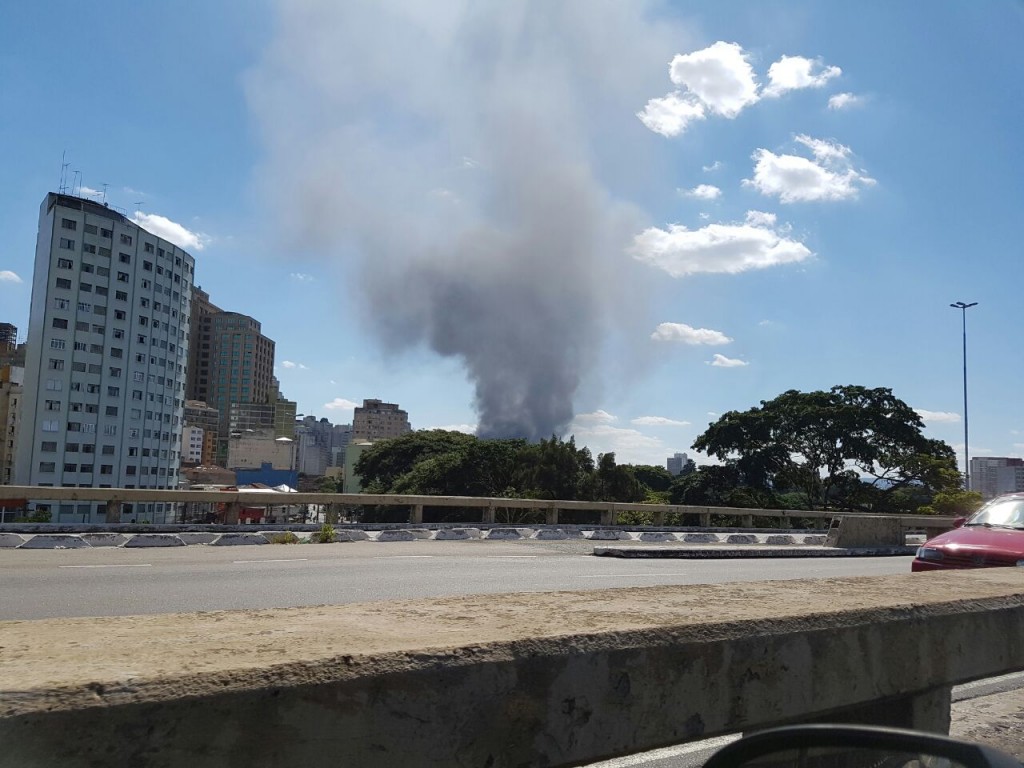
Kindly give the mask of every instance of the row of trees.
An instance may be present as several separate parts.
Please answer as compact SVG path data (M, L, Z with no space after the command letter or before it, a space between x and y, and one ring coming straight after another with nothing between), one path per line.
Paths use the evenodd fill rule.
M693 447L720 462L696 468L691 461L677 479L660 466L618 464L614 453L599 454L596 462L587 448L555 436L532 445L523 440L483 440L461 433L438 430L422 431L376 444L365 452L356 466L366 492L663 503L755 508L836 509L883 512L964 513L979 504L980 496L963 492L953 450L944 442L924 437L921 417L889 389L839 385L827 391L803 392L791 390L746 411L725 413L693 442Z

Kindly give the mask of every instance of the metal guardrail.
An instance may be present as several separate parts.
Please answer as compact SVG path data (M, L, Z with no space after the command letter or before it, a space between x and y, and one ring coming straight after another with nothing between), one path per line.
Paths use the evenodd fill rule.
M108 522L115 522L119 517L120 505L124 503L224 503L229 513L228 522L237 522L237 512L243 507L278 507L286 505L393 506L410 508L410 523L423 523L423 509L428 507L475 508L482 510L481 523L495 523L497 510L520 510L545 511L545 523L558 524L560 511L600 511L602 525L615 525L617 516L626 512L653 513L654 525L663 526L669 514L699 515L701 526L710 526L712 515L742 518L744 527L753 527L753 518L794 519L830 519L836 517L853 517L898 519L906 529L936 529L953 527L953 517L926 515L883 515L832 510L758 509L745 508L568 500L525 499L497 497L430 496L416 495L320 493L291 493L226 490L177 490L19 486L0 486L0 502L7 500L105 502L109 511Z

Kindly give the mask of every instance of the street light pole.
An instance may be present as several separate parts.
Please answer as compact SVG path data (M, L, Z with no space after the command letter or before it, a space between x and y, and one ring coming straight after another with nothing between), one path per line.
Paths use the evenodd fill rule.
M963 395L964 399L963 418L964 422L965 490L970 491L971 487L969 460L969 432L968 409L967 380L967 345L966 322L966 309L976 306L978 302L967 303L960 301L950 304L952 308L961 309L962 317L963 370Z

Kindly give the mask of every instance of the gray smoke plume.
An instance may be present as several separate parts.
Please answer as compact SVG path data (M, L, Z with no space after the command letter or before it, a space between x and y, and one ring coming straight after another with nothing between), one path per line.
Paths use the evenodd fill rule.
M372 328L391 350L426 343L440 355L460 357L474 386L480 436L538 438L561 432L572 419L575 394L598 361L603 341L631 303L624 247L639 227L637 211L611 194L623 181L640 186L651 171L645 167L650 135L633 116L648 94L663 86L665 64L684 39L646 20L639 4L620 2L344 2L309 0L281 4L274 43L246 84L268 157L262 176L290 242L326 254L360 259L354 293L362 301Z

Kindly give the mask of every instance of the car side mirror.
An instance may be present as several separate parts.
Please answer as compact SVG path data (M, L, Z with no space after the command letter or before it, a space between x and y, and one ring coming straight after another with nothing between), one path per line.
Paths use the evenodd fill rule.
M800 725L773 729L751 734L720 749L705 764L704 768L856 768L882 766L889 768L1017 768L1021 765L1012 757L992 748L955 740L944 736L891 728L843 725Z
M956 517L953 522L953 528L958 528L962 527L965 523L967 519L966 517Z

